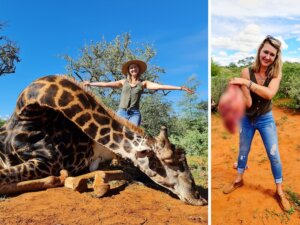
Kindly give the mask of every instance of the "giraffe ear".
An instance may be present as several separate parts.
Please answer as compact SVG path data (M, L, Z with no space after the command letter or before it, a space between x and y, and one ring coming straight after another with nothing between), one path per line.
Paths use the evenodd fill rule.
M169 141L167 133L167 129L164 125L163 127L161 127L160 133L156 138L159 144L162 149L161 150L160 158L163 160L170 160L172 158L173 154L171 143Z
M168 135L167 127L163 126L162 126L160 130L160 132L156 139L157 139L159 143L162 146L160 147L164 147L167 144L169 144Z

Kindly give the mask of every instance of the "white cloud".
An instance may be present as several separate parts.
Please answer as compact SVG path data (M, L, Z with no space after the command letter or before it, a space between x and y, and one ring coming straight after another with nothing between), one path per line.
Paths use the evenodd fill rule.
M281 17L293 19L299 16L299 0L284 0L286 1L278 0L221 0L211 0L211 12L212 16L218 16L233 17L241 19L241 18L254 17L266 18L267 17Z
M298 5L299 1L289 0L282 4L282 2L277 0L225 0L221 1L212 0L211 7L212 11L211 28L211 51L215 61L223 65L227 65L231 62L236 62L239 60L256 54L257 49L262 40L268 35L271 35L280 40L282 44L282 49L284 50L288 49L288 46L287 41L297 38L300 42L300 20L299 13L294 10L289 11L289 7L293 6L298 9ZM221 52L226 52L227 56L223 56L219 54ZM282 18L288 11L290 16ZM281 11L281 10L285 12L281 14L277 12ZM289 49L291 51L296 50L295 49ZM290 5L286 7L289 3Z
M300 64L300 58L299 57L285 56L287 57L283 57L283 61L286 62L284 61L293 62L299 62Z
M220 56L228 56L227 52L223 51L221 51L217 54Z
M237 63L239 60L244 59L247 57L251 57L251 56L255 57L255 55L254 53L250 54L252 53L238 52L236 52L236 53L229 55L225 56L225 55L216 54L212 54L212 59L220 65L225 66L229 65L231 63Z
M212 48L215 49L222 49L238 51L244 52L248 52L248 53L256 49L263 38L264 36L261 31L261 27L255 24L249 24L242 30L233 35L223 36L216 37L212 37L212 42L211 40Z

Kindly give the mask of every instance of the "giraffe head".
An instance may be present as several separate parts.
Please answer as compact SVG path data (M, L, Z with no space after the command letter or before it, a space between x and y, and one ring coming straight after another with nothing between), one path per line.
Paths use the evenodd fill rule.
M172 144L170 142L167 135L167 131L166 127L162 127L159 135L155 138L147 138L146 145L152 148L136 152L136 159L141 162L139 164L143 172L144 172L154 181L161 186L162 186L173 192L176 195L183 201L189 204L196 205L203 205L207 204L207 201L199 195L198 191L196 190L196 186L187 163L185 153L183 149L177 148Z

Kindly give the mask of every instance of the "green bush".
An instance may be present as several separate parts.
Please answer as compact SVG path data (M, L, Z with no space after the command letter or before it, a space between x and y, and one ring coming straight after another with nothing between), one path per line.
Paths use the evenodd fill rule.
M226 88L228 83L228 78L227 78L224 76L216 76L211 78L211 97L213 102L217 105L218 105L220 97Z
M6 121L7 120L0 119L0 127L2 127Z
M298 110L300 109L300 63L296 63L286 62L283 65L282 75L283 74L279 90L276 97L279 98L288 98L292 100L290 104L288 104L288 107Z

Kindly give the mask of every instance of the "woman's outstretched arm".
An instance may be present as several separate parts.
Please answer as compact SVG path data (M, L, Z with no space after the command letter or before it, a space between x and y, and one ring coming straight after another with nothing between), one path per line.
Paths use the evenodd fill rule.
M105 82L95 82L85 81L84 80L83 85L88 86L106 87L111 88L119 88L123 87L124 81L125 80L117 80L119 81Z
M184 86L178 86L168 85L164 85L156 83L149 81L144 81L143 84L144 88L151 90L183 90L191 94L195 93L194 92L194 91Z

